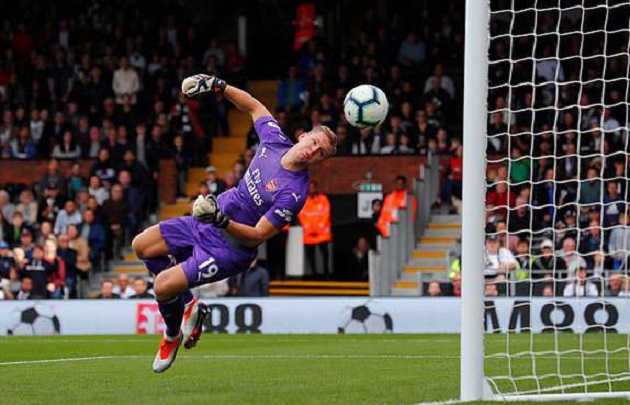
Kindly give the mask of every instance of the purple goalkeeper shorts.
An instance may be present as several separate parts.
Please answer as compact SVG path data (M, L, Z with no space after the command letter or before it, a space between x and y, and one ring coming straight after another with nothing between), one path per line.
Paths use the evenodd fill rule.
M182 266L187 278L190 288L221 280L246 270L257 255L257 248L247 248L227 240L222 230L210 225L201 223L191 216L185 216L160 222L159 226L162 236L169 248L170 252Z

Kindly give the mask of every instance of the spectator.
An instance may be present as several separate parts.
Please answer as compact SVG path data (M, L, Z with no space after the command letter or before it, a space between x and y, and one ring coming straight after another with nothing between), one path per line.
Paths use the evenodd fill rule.
M69 225L67 228L67 235L69 239L69 247L77 252L76 266L79 271L78 275L82 280L86 280L91 269L91 263L89 259L90 253L90 247L87 240L81 237L79 233L79 227L74 225Z
M425 45L424 42L418 41L417 36L414 32L409 32L405 40L401 43L398 56L398 60L401 65L405 66L409 66L417 64L424 62L426 55Z
M49 239L56 240L58 239L53 232L53 224L49 221L42 222L40 227L39 234L36 239L35 243L43 246L45 241Z
M206 178L206 183L210 194L217 196L224 192L226 189L226 183L222 180L218 178L216 174L217 170L215 166L209 166L205 168Z
M367 238L361 235L357 241L355 248L353 248L352 253L352 262L350 274L351 279L358 280L367 281L369 277L368 270L368 256L370 248L370 244Z
M83 222L80 231L80 238L88 242L89 250L89 260L93 267L100 270L100 265L103 257L103 253L106 245L106 235L105 230L101 224L95 221L95 214L90 208L83 213Z
M601 233L601 227L597 221L591 221L588 228L583 232L583 237L580 244L580 253L587 254L591 252L594 252L604 245L603 240Z
M587 278L587 265L585 259L579 258L578 270L577 271L574 279L569 283L565 285L563 296L568 297L597 297L599 294L597 287L594 283Z
M48 161L46 172L43 178L39 183L39 190L43 190L54 184L60 191L66 190L65 177L60 168L58 160L55 158L53 158Z
M371 129L368 128L360 130L359 137L355 137L352 143L351 150L351 155L369 155L380 154L380 150L382 142L382 137L380 133L378 133Z
M439 63L434 66L433 75L428 78L425 82L424 91L425 93L434 88L435 82L439 80L441 88L445 90L449 95L451 100L455 98L455 88L452 78L445 74L444 64Z
M398 148L396 136L394 133L390 132L386 134L385 140L385 144L384 146L380 148L380 154L398 154Z
M485 284L485 289L484 293L485 297L495 297L499 296L498 287L497 289L497 284L491 282Z
M82 218L81 214L77 209L76 202L73 200L68 200L65 204L65 208L59 212L56 218L54 229L54 233L58 235L61 234L66 234L68 225L78 225L82 223Z
M95 197L96 200L99 206L103 205L103 204L110 196L109 192L102 186L100 178L96 175L92 175L89 180L89 186L88 191L89 195Z
M9 244L4 240L0 240L0 278L9 279L10 271L13 266L13 259L9 248Z
M70 130L66 130L64 133L61 144L57 144L54 148L52 153L52 157L59 159L78 159L81 155L81 149Z
M80 166L78 162L74 162L71 166L67 181L67 187L68 185L67 194L69 199L73 199L77 200L79 191L84 188L85 182L83 178L80 173ZM86 196L90 196L87 193L87 189L85 189L86 193Z
M587 172L587 180L581 184L580 190L579 201L580 204L592 204L601 202L601 188L600 181L598 178L598 171L594 168L589 168Z
M10 196L8 192L4 190L0 190L0 211L4 219L5 218L11 218L15 210L15 207L11 200Z
M113 288L114 286L112 281L107 280L103 280L101 283L101 290L97 297L99 299L120 299L120 296L114 293L113 292Z
M619 214L624 210L625 206L624 198L620 195L618 183L614 181L609 181L606 185L606 194L603 201L604 205L604 226L609 226L616 225L618 222Z
M277 93L278 108L285 110L288 112L295 111L299 111L304 102L305 83L298 77L298 70L297 66L290 66L288 73L288 77L280 82Z
M178 134L174 139L173 156L175 157L175 161L177 173L177 197L184 197L186 194L185 185L186 187L188 170L191 165L192 159L188 152L184 147L184 141L182 136Z
M77 263L77 251L69 246L69 239L68 235L60 235L58 239L59 245L57 251L57 255L60 260L62 260L65 267L65 274L64 281L67 297L72 298L79 298L77 291L78 278Z
M515 270L517 265L517 262L510 250L504 247L499 246L498 236L494 235L489 235L486 237L485 248L485 267L484 274L487 281L502 281L508 278L510 271Z
M574 277L580 263L579 262L580 257L576 251L576 243L574 237L566 237L562 242L562 249L555 254L560 257L564 260L567 270L567 275L569 278Z
M514 207L516 196L512 191L508 191L508 184L502 181L497 183L493 191L488 192L486 199L486 204L491 211L500 218L507 218L508 209Z
M614 259L616 268L624 267L627 265L630 248L630 226L628 226L628 215L626 212L622 212L619 216L619 225L613 229L610 235L610 239L608 245L608 250Z
M451 279L451 288L449 294L450 296L461 297L461 275L458 271L458 273L455 273Z
M57 182L51 181L46 187L43 195L38 204L39 211L38 222L42 222L47 220L51 222L54 222L58 213L65 205L65 201Z
M112 291L121 298L126 299L133 296L137 293L129 283L129 279L127 275L123 273L119 275L117 282L113 287Z
M44 260L44 249L40 246L36 246L33 251L33 258L27 261L23 271L32 281L32 287L29 298L34 299L44 299L48 297L47 285L48 283L48 277L52 272L52 267Z
M19 246L24 253L26 258L29 259L33 257L33 251L35 246L34 242L34 236L32 232L29 228L23 227L19 242Z
M136 293L128 298L133 299L152 299L155 297L150 293L148 291L148 285L145 279L141 277L136 277L133 282L133 288Z
M29 300L35 298L44 298L41 296L36 296L38 295L33 296L33 290L34 286L33 279L29 276L23 276L20 283L20 287L18 292L15 296L15 299L20 301L25 300Z
M544 239L540 246L542 255L537 257L532 264L531 277L533 280L548 279L563 279L567 277L566 271L567 267L565 262L561 257L554 255L554 249L553 242L549 239Z
M97 176L100 180L106 189L110 189L112 184L116 178L116 172L114 163L110 160L110 153L108 149L103 147L99 150L98 160L94 164L91 169L90 176Z
M117 259L121 257L120 253L124 242L124 231L127 219L128 208L124 198L124 193L121 185L115 184L112 188L112 197L104 202L102 209L108 235L106 239L109 243L106 253L108 259L115 258Z
M619 273L614 273L610 275L610 276L607 288L606 289L605 296L610 297L615 297L619 296L622 290L624 283L625 278L623 274Z
M433 281L429 283L427 290L427 295L430 297L435 297L442 296L442 290L439 282L435 281Z
M49 239L44 242L44 256L43 261L47 264L49 268L47 289L49 293L49 298L58 299L63 298L64 294L64 286L66 275L66 267L64 262L58 256L57 248L58 248L57 242L51 239Z
M460 200L462 199L462 187L463 151L461 144L455 151L453 155L449 160L449 164L443 184L441 196L441 201L450 204L452 203L452 198L454 197Z
M11 224L5 228L6 232L5 237L10 246L16 246L20 244L21 237L26 231L30 231L30 229L24 222L21 212L17 211L12 214L11 220Z
M127 57L122 57L120 60L120 68L114 72L113 79L113 90L116 96L116 104L122 104L124 95L128 95L131 99L131 103L135 105L137 101L137 94L140 89L140 84L137 72L133 68L129 67L129 62Z
M20 202L15 208L16 212L20 212L22 214L25 224L32 226L37 222L38 206L34 199L32 191L28 190L23 190L20 194L19 198Z
M148 179L149 175L145 166L137 160L136 153L131 149L127 149L124 153L123 158L123 162L121 166L119 171L125 170L128 171L131 176L131 180L133 185L138 188L143 192L146 190L150 180Z
M85 211L85 210L89 209L89 202L90 196L86 187L80 187L76 193L76 195L75 199L77 203L77 208L82 215Z
M425 104L432 103L435 108L437 112L443 116L446 116L450 109L451 102L451 98L449 93L443 88L441 82L441 78L435 77L432 82L432 86L429 90L424 93L423 98Z
M22 126L18 133L18 137L14 139L9 142L9 156L12 158L26 160L34 159L36 156L36 148L30 137L30 130L28 126Z
M398 154L408 155L416 153L413 147L412 146L411 140L409 135L403 132L400 136L400 141L398 147Z
M248 270L235 276L231 279L233 295L248 297L256 297L267 296L269 293L269 275L266 269L262 267L258 264L258 260L255 259L251 264Z
M304 205L301 211L298 215L298 219L303 229L303 242L305 246L305 250L306 260L314 276L329 279L331 275L329 263L329 246L332 238L331 229L331 218L330 203L326 195L318 192L316 181L311 181L309 184L308 194ZM320 262L317 258L318 254L321 259L321 267L317 264Z

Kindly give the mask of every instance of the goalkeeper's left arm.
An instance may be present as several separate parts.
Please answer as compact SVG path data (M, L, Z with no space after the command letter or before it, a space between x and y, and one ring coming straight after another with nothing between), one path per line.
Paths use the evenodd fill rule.
M271 114L265 106L258 100L245 91L229 85L223 80L213 76L202 74L198 74L184 79L182 83L182 92L190 97L206 92L211 92L217 94L222 94L231 102L235 105L238 110L249 114L254 122L259 118L265 116L271 116Z

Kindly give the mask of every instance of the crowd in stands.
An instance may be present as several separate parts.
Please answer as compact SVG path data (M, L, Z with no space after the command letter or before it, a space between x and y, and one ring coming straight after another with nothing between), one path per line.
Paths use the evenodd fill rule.
M291 134L298 134L320 124L334 128L340 139L337 155L451 155L457 147L452 143L460 141L461 87L461 53L451 51L462 42L461 28L446 17L444 30L449 30L449 36L443 36L441 31L428 31L420 38L414 30L394 30L383 27L362 30L352 40L339 58L316 40L307 43L295 56L293 64L280 84L277 96L278 105L276 113L281 125ZM347 125L343 111L343 100L349 89L361 84L372 84L385 90L390 106L390 113L384 123L376 128L359 130ZM457 76L451 77L450 69Z
M39 298L85 297L90 272L107 270L109 261L121 258L121 249L157 209L158 163L161 158L174 157L180 175L196 160L203 162L204 148L196 148L200 154L191 154L191 145L214 130L213 125L205 126L194 111L202 109L201 101L184 99L179 92L181 79L196 69L224 69L227 76L242 70L245 61L230 43L198 38L195 29L187 29L171 15L148 24L137 12L140 4L123 6L131 13L123 18L115 2L92 1L75 8L62 5L48 9L27 4L13 10L13 18L5 20L0 31L0 159L19 161L48 160L46 174L35 184L12 183L0 184L0 274L3 296ZM70 166L58 162L70 159Z
M197 28L169 14L160 19L143 19L137 5L129 5L124 19L113 3L95 1L51 19L44 8L29 9L29 19L13 18L0 27L0 159L48 160L47 172L37 184L0 184L0 269L5 295L57 298L83 296L83 282L91 272L106 269L108 261L120 257L121 248L157 208L158 159L173 156L178 168L178 195L185 195L186 172L190 166L206 164L207 139L229 133L226 100L214 96L191 101L180 95L179 86L185 75L202 71L218 73L230 83L241 84L247 62L232 41L202 37ZM582 18L570 12L562 15L563 30L573 35L520 35L514 48L508 36L496 38L490 45L489 99L488 146L488 238L486 244L488 295L516 294L519 279L537 280L527 294L584 295L626 290L630 231L628 223L628 178L630 174L627 104L628 80L622 80L628 67L622 35L581 37L579 30L596 30L596 11ZM441 155L445 162L441 191L435 204L456 208L461 198L463 145L461 139L463 44L463 12L452 5L427 11L421 32L414 23L382 25L369 17L339 50L317 35L296 51L278 88L276 118L291 137L322 123L333 128L341 139L337 155ZM382 87L389 99L390 113L383 126L359 131L346 123L341 104L349 88L366 83ZM225 178L218 178L215 166L206 167L207 179L199 185L199 192L218 194L237 183L255 152L257 137L251 132L242 158ZM531 33L530 14L522 11L513 22L493 13L492 32ZM430 283L428 295L460 294L459 271L452 271L450 286ZM556 28L551 11L537 14L539 32L554 32ZM372 240L358 237L355 259L363 264ZM624 15L610 15L609 29L624 23ZM103 286L102 295L118 294L108 286ZM58 161L71 160L72 164L61 169ZM609 58L584 58L601 52ZM537 83L515 86L533 80Z
M520 12L509 18L510 13L493 14L492 29L499 37L491 42L489 76L488 169L486 262L485 277L491 286L486 295L630 296L628 272L630 245L629 200L630 154L628 135L628 91L626 50L628 34L624 29L628 20L627 10L611 16L606 25L609 31L621 30L624 34L608 36L607 42L595 34L601 27L601 10L562 13L560 23L552 11L537 13L538 33L553 32L559 23L563 31L572 34L536 36L532 34L531 13ZM519 35L518 45L510 48L511 38L499 34L511 32ZM595 54L607 55L595 58L586 57Z

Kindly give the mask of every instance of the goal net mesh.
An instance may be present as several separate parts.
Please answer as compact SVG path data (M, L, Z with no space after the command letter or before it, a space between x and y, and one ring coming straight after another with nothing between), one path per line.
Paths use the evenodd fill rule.
M630 391L630 348L627 331L630 325L628 262L630 246L630 229L626 215L629 207L629 150L628 131L629 93L630 1L597 0L491 0L490 5L490 33L488 62L487 217L485 266L486 304L485 376L496 394L580 393ZM506 310L500 301L509 302L510 321L500 324L492 318ZM493 335L493 331L508 332Z

